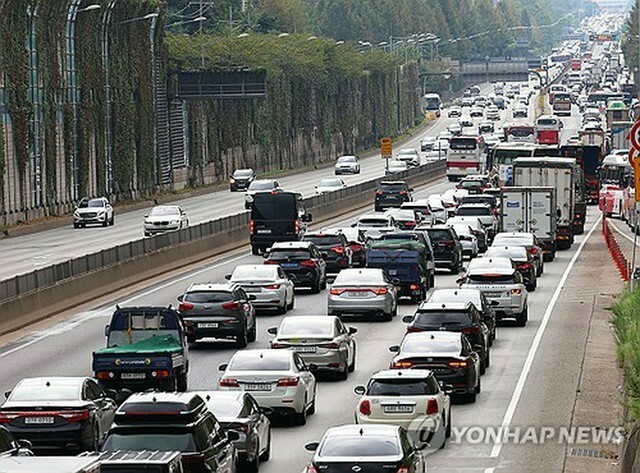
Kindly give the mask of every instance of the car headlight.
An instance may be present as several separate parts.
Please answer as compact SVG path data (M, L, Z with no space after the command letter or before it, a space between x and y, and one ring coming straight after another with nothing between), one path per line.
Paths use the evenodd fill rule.
M172 219L171 224L176 225L180 223L180 220L173 220Z
M230 181L230 183L234 183L237 181L233 178L231 178Z

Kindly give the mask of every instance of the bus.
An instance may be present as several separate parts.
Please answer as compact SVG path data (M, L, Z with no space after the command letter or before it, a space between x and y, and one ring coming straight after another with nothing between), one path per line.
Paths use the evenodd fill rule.
M502 143L495 146L489 153L487 167L494 181L500 186L507 186L512 185L512 169L515 159L521 157L555 157L560 155L560 149L556 146L544 146L526 142Z
M561 120L551 115L543 115L537 119L535 127L536 137L536 142L540 144L555 145L559 144L560 131L563 125Z
M572 107L571 98L570 94L565 92L559 92L554 95L554 99L552 108L554 114L559 116L561 115L570 116Z
M483 173L486 166L486 147L482 136L463 135L451 137L446 159L446 175L450 181L458 180L469 175Z
M580 71L582 63L581 64L581 59L577 58L572 58L570 62L570 66L571 70L576 71Z
M552 104L554 100L555 94L560 93L568 93L567 87L565 85L559 84L554 84L549 87L548 96L549 103Z
M424 101L424 108L425 112L430 113L435 113L436 117L440 117L442 107L442 103L440 95L435 93L429 93L424 95L423 99Z
M511 143L535 143L535 131L533 126L525 123L515 124L507 124L504 128L504 138L506 142Z

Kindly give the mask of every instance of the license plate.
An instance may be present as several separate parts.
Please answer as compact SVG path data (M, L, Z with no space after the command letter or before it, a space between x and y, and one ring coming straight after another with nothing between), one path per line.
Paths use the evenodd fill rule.
M368 293L363 291L361 292L349 292L346 294L350 297L357 298L363 298L367 297Z
M501 297L501 293L486 293L486 296L489 297L495 298L499 298Z
M317 347L313 346L297 346L293 349L298 353L316 353L317 349Z
M257 232L259 234L270 234L272 232L271 229L258 229Z
M387 272L392 276L397 275L397 270L393 269L391 269Z
M411 406L407 406L399 405L397 406L383 406L383 409L385 413L412 413L413 411L413 407Z
M42 416L44 417L27 417L24 419L24 423L27 424L33 425L52 424L54 423L54 417L46 417Z
M261 288L259 287L244 287L245 292L250 293L254 293L261 292Z
M298 266L298 264L296 263L281 263L280 266L284 268L294 268Z
M246 384L245 387L245 391L270 391L271 389L271 384Z
M121 375L121 379L145 379L146 377L145 373L122 373Z
M219 324L217 323L198 323L198 328L218 328Z

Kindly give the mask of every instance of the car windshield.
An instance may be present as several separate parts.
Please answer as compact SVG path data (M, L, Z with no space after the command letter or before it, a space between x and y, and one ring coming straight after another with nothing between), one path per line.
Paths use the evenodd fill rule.
M207 403L207 406L212 412L216 418L237 418L242 410L243 404L242 400L216 397L215 392Z
M88 207L95 208L100 207L104 207L105 205L104 201L100 199L93 199L88 202Z
M440 229L429 229L428 232L430 239L437 242L444 241L452 240L452 238L451 234L448 230Z
M239 178L247 178L252 176L253 172L250 170L236 170L233 175L234 177Z
M14 401L59 401L78 400L80 391L80 383L62 383L52 382L45 379L41 380L25 380L11 392L9 400Z
M460 207L457 211L457 215L464 216L488 216L492 214L491 209L487 207Z
M310 259L310 255L308 250L302 249L298 250L294 249L273 249L269 254L269 259L275 261L300 260L306 260Z
M342 181L338 179L324 179L319 182L319 186L322 187L341 187L342 185Z
M249 185L249 190L270 190L274 188L275 187L272 181L254 181Z
M340 157L337 161L338 163L343 164L350 163L354 163L356 162L356 158L352 156L347 156L343 157Z
M373 396L411 396L434 395L439 392L438 382L433 379L376 379L371 381L368 387L368 395Z
M458 355L461 351L461 342L459 338L448 337L445 339L438 339L435 335L427 338L423 337L409 337L404 340L401 348L401 352L406 353L448 353L454 356Z
M390 226L390 224L388 220L384 219L375 219L371 218L369 219L363 219L359 220L358 225L363 227L382 228Z
M329 337L333 338L333 333L334 321L331 317L324 320L310 320L303 317L291 317L284 320L278 332L278 336L283 337L288 337L296 335L303 335L306 337Z
M466 312L440 311L430 311L426 312L418 312L414 318L414 324L419 325L467 325L471 323L470 315Z
M334 281L334 286L364 285L376 285L383 284L384 282L382 274L379 270L366 271L356 270L342 270L338 275Z
M150 451L169 451L192 452L197 450L193 433L148 433L135 431L128 434L120 433L113 433L108 436L102 449L104 451L116 451L120 450L137 451L147 450Z
M154 216L163 216L180 215L180 210L176 207L154 207L151 211L149 215Z
M400 454L399 446L395 438L369 435L361 436L340 436L330 437L323 442L319 452L319 457L369 457L396 456Z
M233 294L228 291L196 291L194 292L189 292L184 295L183 300L184 302L199 303L216 303L232 301L233 299Z
M290 371L290 360L289 356L279 356L269 355L265 356L265 353L261 352L260 354L237 353L233 358L229 365L228 369L232 371Z
M537 121L537 125L546 126L553 126L557 124L557 121L554 119L540 119Z
M267 265L265 266L240 266L235 269L232 276L232 280L272 280L276 277L274 269L272 266Z
M515 137L525 137L529 136L534 135L534 131L533 127L516 127L508 129L508 134Z

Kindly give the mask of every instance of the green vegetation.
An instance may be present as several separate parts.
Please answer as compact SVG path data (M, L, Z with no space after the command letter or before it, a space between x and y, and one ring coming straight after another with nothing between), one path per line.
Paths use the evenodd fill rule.
M629 68L633 70L638 67L639 62L638 61L639 54L638 45L639 45L638 38L638 1L635 1L626 23L621 41L621 47L625 57L625 61Z
M628 409L628 421L633 422L640 419L640 289L633 292L625 292L620 300L612 309L614 315L612 320L617 340L618 350L618 357L623 370L625 382L625 402Z

